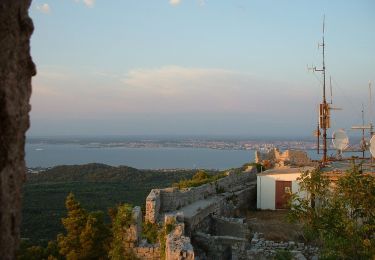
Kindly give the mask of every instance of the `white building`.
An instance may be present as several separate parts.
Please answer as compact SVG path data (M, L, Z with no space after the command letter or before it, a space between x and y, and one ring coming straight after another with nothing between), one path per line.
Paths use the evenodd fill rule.
M305 167L301 168L281 168L268 170L257 174L257 208L264 210L287 209L288 207L287 203L290 192L291 193L299 192L299 185L297 179L303 171L313 170L313 167ZM300 192L299 196L304 196Z

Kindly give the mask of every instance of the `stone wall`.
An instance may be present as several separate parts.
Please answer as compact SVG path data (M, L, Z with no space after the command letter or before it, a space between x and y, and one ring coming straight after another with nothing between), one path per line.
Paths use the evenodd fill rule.
M288 150L281 152L276 148L264 153L257 151L255 153L255 162L260 163L266 166L271 167L295 166L304 166L313 165L310 159L305 151L297 150Z
M146 210L145 217L146 221L153 223L156 223L158 219L160 210L160 189L152 189L146 199Z
M213 216L212 219L212 226L211 231L213 235L220 236L231 236L245 239L249 239L250 237L250 232L249 228L247 224L243 218L228 218L220 216Z
M133 249L134 254L140 259L145 260L160 260L161 258L160 247L157 245L141 245L134 248Z
M141 207L137 206L133 208L132 212L132 216L133 224L132 224L126 229L124 233L126 236L124 239L124 246L127 250L131 250L136 247L139 243L141 239L142 227L142 216Z
M233 248L239 248L241 253L245 251L248 240L240 238L233 236L217 236L204 233L200 232L196 232L193 236L193 244L201 259L209 259L222 260L233 259Z
M256 170L254 166L252 171L240 174L231 174L212 183L205 184L198 187L194 187L186 189L180 190L177 188L153 189L148 196L146 200L146 216L145 214L146 221L153 223L160 221L164 213L168 212L177 211L183 207L196 201L205 199L218 193L227 192L234 192L240 189L239 187L243 188L243 184L256 180Z
M133 224L129 225L131 226L124 231L127 237L125 238L124 245L125 249L129 252L133 252L135 256L136 256L140 259L149 260L155 260L160 259L160 245L155 245L149 244L142 240L142 214L141 209L138 205L132 209L132 214Z
M310 246L303 243L297 243L293 241L283 242L284 241L277 242L273 241L265 240L262 233L255 233L251 241L251 244L249 248L247 248L245 252L238 250L239 259L257 259L261 258L266 259L271 259L276 255L277 251L289 251L293 257L293 259L300 259L298 260L307 259L318 259L318 255L319 251L317 247Z
M281 242L268 241L264 239L261 233L255 233L250 243L248 239L246 239L235 236L221 236L208 234L200 232L196 232L193 236L193 242L195 249L198 253L200 258L205 259L217 259L221 260L232 259L246 260L251 259L274 259L278 251L289 251L293 259L303 260L310 259L318 259L318 248L306 245L303 243L297 243L293 241Z
M180 213L177 214L165 215L164 226L173 225L173 230L167 235L166 240L166 248L165 250L166 260L194 260L195 258L194 250L189 237L185 236L185 231L184 216Z
M234 259L232 254L236 251L243 253L249 243L250 233L249 227L243 218L229 218L213 215L215 216L211 216L210 230L208 232L205 230L200 230L193 233L193 244L200 257L211 259Z
M15 259L15 253L19 243L21 216L21 190L25 177L25 164L24 157L25 133L29 127L29 116L30 106L29 101L31 93L31 77L36 74L36 69L30 55L30 38L33 31L33 24L28 14L28 10L32 0L1 0L0 3L0 251L1 259Z
M144 260L156 260L161 259L162 253L166 256L166 260L194 260L194 251L190 242L190 238L185 236L185 230L184 217L181 213L165 215L164 226L170 225L174 228L166 235L165 246L165 252L161 252L160 243L153 244L149 244L146 240L142 240L142 215L141 208L137 206L133 208L132 213L133 224L123 231L126 235L124 248L127 252L131 252L138 258Z

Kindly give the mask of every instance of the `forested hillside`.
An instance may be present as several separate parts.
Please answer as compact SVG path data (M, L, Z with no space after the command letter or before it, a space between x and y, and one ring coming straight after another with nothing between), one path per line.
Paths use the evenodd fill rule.
M167 187L183 179L190 179L196 172L196 170L175 170L171 171L155 170L140 170L125 166L114 167L102 164L87 164L85 165L61 166L55 167L40 173L32 173L28 174L26 184L24 185L23 202L23 214L22 237L37 242L54 239L57 233L62 231L61 219L65 214L65 207L64 203L65 199L70 192L73 192L84 208L91 211L96 210L107 212L108 208L114 207L120 203L129 203L136 205L144 206L145 199L152 188L158 188Z

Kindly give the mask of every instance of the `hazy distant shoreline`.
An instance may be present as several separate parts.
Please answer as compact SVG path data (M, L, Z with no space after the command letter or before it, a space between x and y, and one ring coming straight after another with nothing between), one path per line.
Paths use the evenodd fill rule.
M125 165L139 169L215 169L222 170L230 168L237 167L249 162L253 162L255 158L255 150L266 150L276 147L282 150L291 149L305 150L313 160L322 157L316 153L316 144L314 140L281 140L275 139L271 140L257 139L221 139L185 138L177 139L169 138L149 139L118 137L111 137L85 137L81 138L61 137L48 137L28 138L26 145L26 165L30 168L40 167L45 168L60 165L77 165L91 163L101 163L114 166ZM329 155L335 155L335 150L329 150Z
M109 136L87 137L71 137L73 136L57 137L27 137L27 144L78 144L90 148L114 148L118 147L135 148L203 148L225 150L242 150L265 149L276 147L283 149L303 149L301 150L315 149L316 144L314 140L304 139L256 138L242 138L237 136L229 137L222 137L184 136Z

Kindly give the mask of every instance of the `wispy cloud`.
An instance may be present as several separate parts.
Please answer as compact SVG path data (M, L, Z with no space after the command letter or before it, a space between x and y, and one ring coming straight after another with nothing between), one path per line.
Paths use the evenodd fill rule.
M274 81L270 79L257 77L250 73L217 68L182 67L173 65L153 68L143 68L130 70L125 74L92 71L88 69L74 70L70 68L47 67L39 69L39 73L33 80L32 116L42 118L75 118L83 122L90 118L97 120L105 120L113 117L115 121L107 124L114 128L119 125L115 122L123 121L126 129L134 125L133 133L152 131L147 129L159 128L159 132L170 131L171 122L177 121L174 131L195 131L193 125L198 123L198 131L206 132L215 129L220 129L231 132L231 127L241 125L250 131L256 131L267 128L271 129L283 127L296 128L304 124L309 125L315 118L316 114L313 109L318 101L314 100L315 89L308 89L292 83Z
M206 4L206 0L198 0L198 4L201 6L204 6Z
M181 2L181 0L169 0L169 3L174 6L176 6L180 4Z
M91 8L92 7L94 6L95 2L95 0L83 0L83 2L86 6Z
M250 74L246 73L228 70L211 68L190 68L175 66L166 66L161 68L151 69L135 69L128 72L122 81L125 86L123 95L128 101L135 100L140 101L133 106L143 110L166 112L171 111L190 112L188 111L220 113L248 111L249 112L255 112L263 105L263 101L267 100L272 103L281 107L285 107L285 100L291 99L286 92L275 94L275 86L279 86L283 85L290 89L294 88L283 83L276 82L266 79L257 78ZM305 95L295 90L295 95ZM145 104L139 108L140 103Z
M82 3L87 7L91 8L94 7L95 3L95 0L73 0L77 3Z
M51 8L50 8L49 4L45 3L41 5L37 5L36 8L39 12L43 13L48 14L51 12Z

